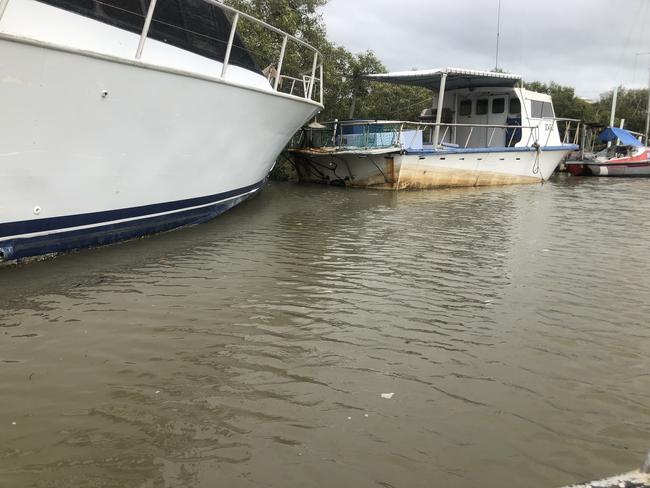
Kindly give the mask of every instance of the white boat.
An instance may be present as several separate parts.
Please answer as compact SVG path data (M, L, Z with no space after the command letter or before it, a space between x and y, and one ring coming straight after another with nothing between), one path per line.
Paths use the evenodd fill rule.
M434 91L433 108L425 109L417 122L389 120L332 122L318 128L306 127L300 141L291 148L300 180L349 186L397 189L495 185L523 183L538 183L547 180L561 161L579 146L561 140L556 119L551 98L548 94L533 92L522 87L520 75L452 68L370 75L367 79L398 84L425 87ZM404 100L406 106L414 101Z
M143 2L136 0L0 0L0 240L0 262L106 244L208 220L257 193L263 185L278 155L296 130L322 108L322 59L319 53L301 40L213 0L172 0ZM264 75L240 39L238 28L246 21L271 32L280 42L272 79ZM306 50L311 70L286 94L282 64L288 49Z

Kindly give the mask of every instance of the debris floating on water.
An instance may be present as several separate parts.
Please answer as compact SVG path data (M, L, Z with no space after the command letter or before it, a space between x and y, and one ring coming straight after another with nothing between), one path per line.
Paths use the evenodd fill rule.
M382 393L381 396L382 398L387 399L391 399L394 395L394 393L392 392L390 393Z

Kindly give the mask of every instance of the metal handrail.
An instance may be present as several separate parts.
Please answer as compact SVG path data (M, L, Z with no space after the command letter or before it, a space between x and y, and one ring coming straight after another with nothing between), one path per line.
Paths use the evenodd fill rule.
M242 17L268 30L283 36L282 45L277 65L277 72L273 87L274 91L278 91L279 82L281 77L281 71L285 58L287 42L290 40L306 48L314 53L314 57L308 89L303 98L308 100L312 100L313 92L313 86L315 82L317 68L320 68L321 89L320 94L319 103L323 105L323 92L322 88L323 70L322 54L315 48L304 41L277 28L267 23L216 0L201 0L204 2L234 14L230 33L222 68L221 78L225 78L230 62L230 57L239 21ZM143 29L141 34L140 41L136 55L136 59L140 59L145 42L148 36L150 25L156 6L157 0L151 0ZM321 61L320 66L318 63L319 57Z
M442 126L457 127L469 127L492 128L525 128L529 129L538 128L538 125L509 125L487 124L473 124L451 123L420 122L408 121L386 120L362 121L340 121L320 122L324 125L332 125L337 124L341 126L368 125L397 125L402 124L411 126L428 127Z
M246 19L268 30L283 36L282 45L277 65L277 75L272 86L274 91L278 91L279 82L282 76L281 72L285 57L287 44L290 40L306 48L314 53L314 57L308 86L302 99L312 100L315 81L317 74L321 84L319 92L319 103L323 105L323 57L321 52L306 42L267 23L227 5L218 0L202 0L202 1L234 15L220 78L225 78L230 62L230 57L237 29L240 19ZM144 49L157 4L157 0L151 0L147 12L135 56L135 60L140 60ZM3 15L10 0L0 0L0 21Z
M496 129L529 129L529 133L524 147L532 147L539 145L540 131L540 125L511 125L489 124L472 124L421 122L379 120L365 121L342 121L324 122L324 126L332 126L334 133L330 144L326 144L325 147L343 148L356 147L365 149L369 148L368 140L371 126L395 126L376 134L391 134L390 143L385 143L378 146L373 144L373 148L380 148L401 147L401 137L405 129L413 128L417 130L421 128L446 126L444 134L446 135L450 127L463 127L471 129L463 147L467 149L475 128L493 128L488 145L492 142ZM356 137L363 140L363 145L351 144L342 144L344 137L343 128L347 126L364 126L363 133L347 134L350 139ZM511 147L515 134L515 130L512 134L506 147ZM319 129L329 131L330 129ZM335 142L338 137L338 144ZM547 140L545 145L549 145Z

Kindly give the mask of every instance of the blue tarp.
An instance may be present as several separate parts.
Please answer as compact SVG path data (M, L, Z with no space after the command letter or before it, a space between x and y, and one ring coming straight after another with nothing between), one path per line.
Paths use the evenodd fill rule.
M611 127L607 127L598 137L598 141L605 142L614 141L618 139L622 145L635 146L642 146L643 144L633 135L629 132L623 129L619 128Z

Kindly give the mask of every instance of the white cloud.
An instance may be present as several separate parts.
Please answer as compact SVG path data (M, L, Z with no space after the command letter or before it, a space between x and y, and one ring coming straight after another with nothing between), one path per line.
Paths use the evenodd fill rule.
M647 84L650 56L634 56L639 52L650 52L650 0L501 0L501 26L499 67L520 74L527 80L552 81L575 87L578 95L593 98L619 84L637 88ZM478 69L492 69L495 63L495 55L498 0L330 0L322 11L330 40L354 52L372 49L391 71L451 66Z

